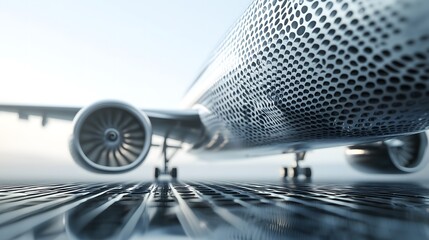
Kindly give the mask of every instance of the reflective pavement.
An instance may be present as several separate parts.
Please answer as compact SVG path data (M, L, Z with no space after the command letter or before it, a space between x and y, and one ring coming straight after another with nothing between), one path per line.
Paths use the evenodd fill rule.
M0 239L152 239L192 238L227 239L282 239L286 238L325 239L383 239L402 238L429 239L429 187L420 184L376 183L322 183L300 182L178 182L159 181L136 183L92 183L29 185L0 185Z

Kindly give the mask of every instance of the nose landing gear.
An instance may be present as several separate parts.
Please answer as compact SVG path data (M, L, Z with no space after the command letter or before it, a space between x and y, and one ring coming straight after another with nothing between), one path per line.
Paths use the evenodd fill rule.
M156 167L155 168L154 175L155 179L157 179L162 175L170 175L173 179L177 179L178 175L178 171L177 167L173 167L169 172L168 169L168 165L167 168L163 167L165 168L161 170L160 168Z
M175 167L171 168L171 171L169 168L169 163L170 159L167 154L167 148L175 148L177 149L181 147L179 146L171 146L167 145L167 137L165 137L163 143L162 148L162 152L164 163L164 164L163 168L161 168L155 167L154 174L155 179L157 179L161 176L164 175L168 175L173 179L177 179L178 175L178 169Z
M291 167L284 167L283 170L283 177L286 178L291 178L295 179L299 177L300 176L304 176L307 178L311 178L312 174L311 168L309 167L301 167L299 163L300 163L300 161L304 160L306 152L305 151L303 152L299 152L295 153L295 166Z

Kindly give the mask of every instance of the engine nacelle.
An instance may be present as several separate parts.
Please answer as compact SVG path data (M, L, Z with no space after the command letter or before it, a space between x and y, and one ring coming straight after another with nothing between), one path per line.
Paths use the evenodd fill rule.
M74 159L79 165L92 172L115 173L124 172L133 169L142 163L147 155L151 147L152 129L149 119L143 112L127 104L116 101L104 101L95 103L81 110L75 117L74 122L73 134L70 141L70 151Z
M385 173L389 174L402 173L412 173L422 169L428 162L429 158L427 151L428 142L426 132L399 137L383 141L367 144L362 144L348 147L346 151L346 158L352 167L360 171L368 173Z

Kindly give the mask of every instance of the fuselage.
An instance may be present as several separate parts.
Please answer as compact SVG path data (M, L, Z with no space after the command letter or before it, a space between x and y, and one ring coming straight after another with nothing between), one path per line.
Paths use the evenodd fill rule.
M276 152L284 152L373 141L423 131L429 127L429 16L429 2L424 0L328 1L254 1L232 29L188 92L183 103L185 107L198 109L207 134L199 148L207 150L264 148Z

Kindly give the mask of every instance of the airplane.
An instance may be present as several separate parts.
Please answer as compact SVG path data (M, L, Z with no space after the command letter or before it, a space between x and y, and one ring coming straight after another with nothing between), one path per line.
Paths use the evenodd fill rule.
M102 173L120 173L132 170L142 164L152 146L152 135L163 136L164 169L155 168L155 178L165 174L177 179L178 168L169 168L170 157L166 150L185 148L191 153L203 156L208 155L220 158L296 153L296 166L284 168L284 177L311 177L311 169L299 166L308 150L337 146L348 146L346 150L347 160L357 169L368 172L387 173L412 173L421 169L428 163L426 131L429 127L429 14L429 0L328 0L324 1L308 0L254 0L233 27L189 89L183 101L183 108L172 111L164 110L143 110L120 101L109 100L97 102L85 107L63 107L20 105L0 105L0 111L18 113L19 117L24 119L31 115L40 116L45 126L50 118L73 121L74 126L70 142L70 152L76 162L86 170ZM167 144L170 139L180 141L178 145Z

